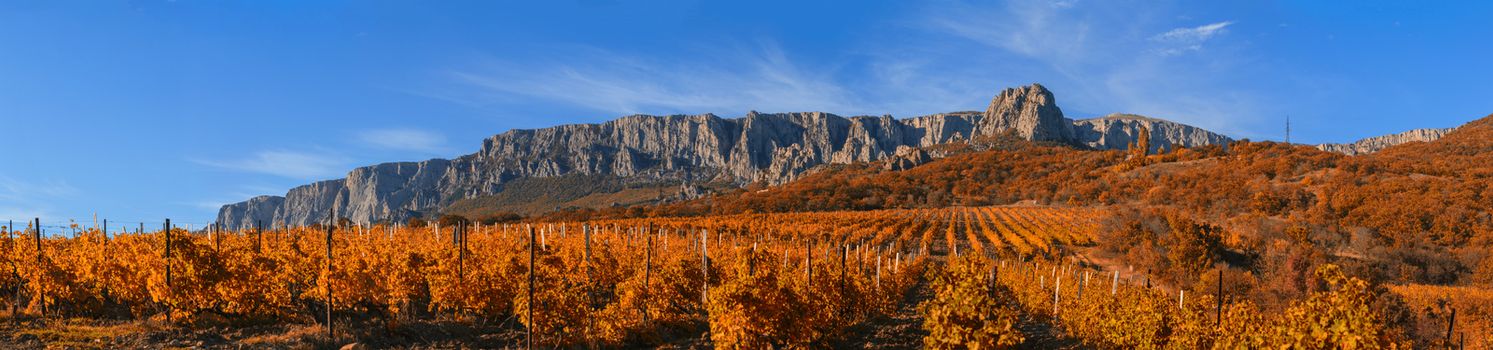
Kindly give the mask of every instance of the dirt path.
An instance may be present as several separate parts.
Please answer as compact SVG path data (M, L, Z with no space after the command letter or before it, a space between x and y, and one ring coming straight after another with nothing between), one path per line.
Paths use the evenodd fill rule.
M879 316L864 323L851 328L848 333L854 335L847 343L836 347L847 349L917 349L922 347L922 338L928 333L922 328L923 318L917 307L924 301L932 298L931 288L928 287L926 279L920 279L900 304L897 310L891 315Z
M1068 337L1055 329L1048 319L1037 319L1023 311L1019 317L1017 327L1027 339L1016 347L1020 349L1086 349L1078 340Z

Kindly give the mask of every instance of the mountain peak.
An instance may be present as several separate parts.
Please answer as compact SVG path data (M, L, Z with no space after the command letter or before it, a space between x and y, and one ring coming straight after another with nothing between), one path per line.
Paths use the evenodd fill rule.
M1018 136L1030 140L1067 142L1073 139L1071 126L1057 106L1053 93L1040 84L1033 83L1029 86L1006 88L993 98L983 115L983 131L990 133L1012 129Z

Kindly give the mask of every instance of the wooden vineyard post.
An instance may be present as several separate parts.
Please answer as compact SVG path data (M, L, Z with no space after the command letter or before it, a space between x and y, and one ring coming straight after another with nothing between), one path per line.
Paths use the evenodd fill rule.
M1221 327L1221 322L1223 301L1224 297L1223 292L1223 269L1220 269L1218 275L1217 289L1216 314L1215 327Z
M1084 289L1088 284L1088 273L1086 270L1075 275L1076 288L1075 289L1076 297L1075 295L1074 301L1081 302Z
M857 267L858 273L864 273L865 269L865 257L867 250L864 244L858 244L855 249L856 249L857 261Z
M11 264L12 268L12 275L16 277L18 282L15 286L13 292L10 314L12 315L12 323L18 322L15 317L18 306L21 285L19 281L18 267L14 264ZM6 229L6 243L7 253L15 249L15 244L13 236L14 226L13 220L9 220Z
M756 253L757 245L755 241L750 249L747 259L748 267L748 276L755 276L755 260L754 258Z
M1117 269L1113 274L1112 286L1111 291L1111 295L1113 296L1116 294L1118 281L1118 276L1119 272Z
M648 293L650 289L652 251L652 240L653 234L652 223L648 223L646 234L647 235L645 251L645 271L643 289L643 299L645 303L642 307L642 318L645 325L647 324L649 320L648 310L646 303L649 297Z
M256 220L255 230L256 236L256 248L255 253L262 253L263 242L262 237L262 220Z
M171 264L171 229L170 218L165 219L163 227L165 242L165 278L166 282L165 286L167 298L167 311L166 316L168 324L172 322L172 313L173 313L170 296L172 295L171 290L172 273Z
M704 230L701 230L701 250L702 258L701 262L702 272L702 308L707 307L709 288L709 274L708 267L709 263L708 246L708 231Z
M839 284L841 289L845 288L846 271L847 267L846 265L846 261L848 254L849 246L845 244L842 244L840 264L840 271Z
M593 292L594 276L594 270L591 261L591 227L587 224L582 225L584 245L584 263L586 267L587 277L585 290L586 296L587 336L589 348L597 348L594 339L595 318L593 310L595 302L595 293Z
M464 278L464 261L466 252L470 249L468 249L469 241L468 243L469 235L469 223L463 223L461 227L460 236L460 256L462 273L461 277Z
M808 287L812 284L812 241L806 240L805 258L806 284L806 290L812 290Z
M895 254L893 266L891 271L894 275L898 273L900 267L900 263L901 251L897 251Z
M457 254L458 259L457 272L457 281L460 282L464 280L464 269L465 237L464 235L465 223L459 221L453 229L453 244L458 251Z
M525 332L525 337L526 349L533 350L533 329L535 328L534 317L534 306L536 302L534 298L535 270L535 254L536 250L535 233L533 226L526 226L528 231L530 240L529 248L529 265L528 278L529 282L527 288L528 299L526 310L527 326Z
M1001 265L993 265L989 274L989 282L988 287L990 296L994 297L999 286L999 270Z
M805 269L806 273L805 286L805 299L808 300L812 295L812 251L813 251L812 240L806 240L805 259Z
M333 233L336 222L335 215L329 208L329 224L325 227L326 253L326 276L323 281L327 295L326 296L326 327L327 329L326 334L329 342L334 339L333 318L333 301L332 286L330 281L333 269L333 257L332 253L333 239Z
M36 260L37 265L40 269L43 265L43 255L42 236L39 218L34 218L34 223L33 230L35 234L36 242L36 249L37 251ZM41 294L41 288L37 288L38 292L38 296L41 303L42 315L45 316L48 310L44 294Z
M1059 302L1060 291L1061 285L1062 275L1054 275L1053 307L1053 311L1052 313L1054 318L1058 318Z
M1456 321L1457 308L1452 308L1448 321L1447 329L1445 337L1445 342L1449 348L1452 343L1452 337Z

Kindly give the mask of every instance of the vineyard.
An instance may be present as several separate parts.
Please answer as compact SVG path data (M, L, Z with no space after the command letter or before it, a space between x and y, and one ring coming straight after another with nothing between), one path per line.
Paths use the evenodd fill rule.
M70 236L44 236L29 228L5 232L3 258L12 273L0 275L0 293L12 319L63 319L144 320L188 328L226 319L241 323L316 325L331 340L356 341L375 332L356 325L459 321L494 325L524 334L500 346L567 347L636 347L691 342L724 348L837 347L856 336L852 330L897 312L920 290L930 296L916 305L924 348L995 348L1055 341L1105 348L1252 348L1281 345L1309 348L1329 343L1349 348L1409 347L1409 343L1369 307L1373 296L1367 284L1327 264L1314 273L1329 286L1279 313L1267 313L1247 300L1220 297L1222 290L1193 293L1154 286L1146 277L1073 262L1069 249L1093 244L1104 211L1039 207L973 207L964 208L764 214L487 225L329 225L271 230L111 233L85 228ZM1417 305L1438 305L1425 286L1396 289ZM1458 305L1474 315L1473 330L1487 330L1485 305ZM1031 333L1034 324L1047 334Z
M843 337L846 328L893 309L920 278L930 252L957 254L960 249L1021 254L1051 254L1054 243L1088 240L1097 211L1029 208L962 208L958 209L739 215L698 218L666 218L508 225L312 227L232 232L189 232L179 229L140 233L109 233L88 229L67 237L44 237L29 229L7 232L4 259L14 273L3 275L7 307L19 315L163 320L187 325L206 316L269 321L324 324L330 318L333 332L344 319L375 318L399 321L453 317L511 323L531 334L535 345L549 346L654 344L679 335L678 330L706 330L715 346L742 347L823 345Z
M1221 300L1215 294L1189 295L1185 292L1167 292L1136 281L1122 281L1117 275L1060 263L998 261L978 256L954 258L940 274L953 286L940 288L938 296L929 308L931 336L927 343L930 348L962 348L964 344L1013 345L1024 336L1012 326L1018 313L1045 320L1084 344L1101 348L1169 348L1188 349L1211 348L1409 348L1406 335L1393 333L1383 316L1372 312L1370 291L1365 281L1345 276L1337 266L1325 265L1315 273L1332 287L1329 291L1315 293L1279 314L1268 314L1247 301ZM940 316L950 312L944 304L982 304L981 308L954 309L958 317Z

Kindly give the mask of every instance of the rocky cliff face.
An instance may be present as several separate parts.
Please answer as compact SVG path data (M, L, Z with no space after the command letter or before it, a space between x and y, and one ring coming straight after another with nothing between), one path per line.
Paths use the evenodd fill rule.
M909 167L928 160L924 154L907 149L963 141L982 136L1010 132L1029 140L1067 142L1102 149L1125 148L1135 124L1152 126L1153 144L1191 146L1223 142L1226 138L1183 125L1148 119L1111 118L1106 122L1072 121L1064 118L1051 92L1037 84L1001 91L984 112L946 113L899 120L888 116L843 117L823 112L785 113L751 113L739 118L722 118L711 114L662 116L633 115L598 124L573 124L533 130L513 130L487 138L478 152L449 160L436 159L419 162L386 163L352 170L347 177L294 188L284 197L261 197L222 207L217 220L230 228L248 227L259 221L276 225L304 225L325 221L330 213L362 223L386 220L403 221L421 212L439 210L459 200L498 193L508 181L521 178L573 175L608 175L660 182L722 181L741 184L760 181L775 184L791 181L814 166L882 160L903 152L899 167Z
M1437 140L1456 128L1444 128L1442 129L1418 129L1405 132L1362 139L1352 143L1340 144L1318 144L1317 148L1326 151L1354 155L1372 153L1393 146L1409 142L1428 142Z
M993 133L1011 129L1020 137L1030 140L1069 142L1073 139L1071 122L1065 118L1056 104L1052 93L1038 83L1024 87L1005 89L994 98L983 115L979 129L981 133Z
M277 196L258 196L243 202L227 205L221 208L218 221L236 223L237 227L261 227L268 228L276 222L275 218L282 210L285 197Z
M1226 146L1233 141L1231 138L1196 127L1164 120L1129 114L1112 114L1103 117L1073 121L1074 142L1096 149L1125 149L1136 141L1142 127L1148 130L1149 136L1150 151L1155 152L1162 148L1173 149L1179 146L1221 145Z

